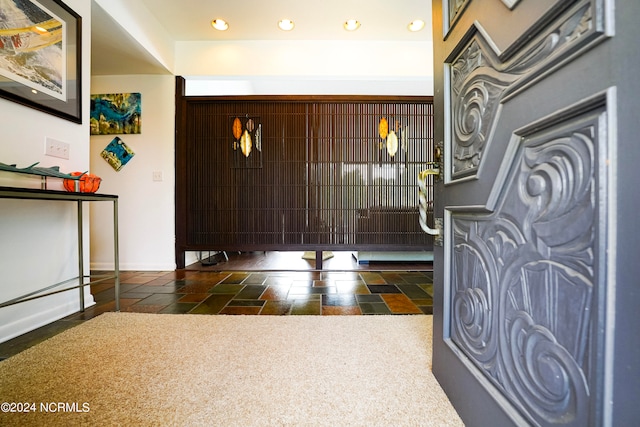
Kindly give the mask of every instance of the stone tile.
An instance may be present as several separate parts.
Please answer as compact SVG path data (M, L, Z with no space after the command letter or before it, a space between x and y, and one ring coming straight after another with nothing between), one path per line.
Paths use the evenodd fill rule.
M208 293L190 293L182 296L181 297L177 302L182 303L200 303L212 295Z
M327 287L331 286L332 282L331 280L314 280L312 286L315 287Z
M315 301L309 300L294 300L290 313L292 315L321 315L321 305L319 300Z
M289 291L289 296L302 295L319 295L334 294L337 292L335 287L300 287L292 286Z
M405 275L405 273L401 272L383 272L379 274L384 278L384 279L386 283L406 283L404 279Z
M248 277L244 280L243 284L264 284L264 283L269 275L266 273L250 273Z
M240 306L251 307L261 307L265 304L265 300L242 300L232 299L227 305L227 307L236 306L236 307Z
M165 314L183 314L187 313L193 309L197 304L197 303L176 302L167 306L159 312Z
M401 292L396 286L392 284L382 285L375 285L367 284L367 286L369 290L372 294L380 294L385 293L383 294L401 293Z
M322 315L361 315L363 314L359 306L322 306Z
M423 290L420 286L413 284L398 284L397 287L408 297L413 300L418 299L429 299L430 295Z
M421 299L412 299L412 302L418 306L433 306L433 300L430 296L429 298Z
M314 280L308 279L301 279L299 280L294 280L292 284L292 287L313 287Z
M264 284L268 286L290 286L292 285L294 281L293 277L289 276L269 275L265 281Z
M334 272L329 271L325 272L321 272L320 278L326 280L330 280L339 281L337 280L346 281L360 281L360 273L356 272Z
M172 293L178 293L182 286L173 284L165 285L149 286L148 283L137 288L137 291L142 291L154 293L156 294L161 293L169 294Z
M369 289L363 281L359 280L336 280L334 283L338 293L368 294L370 293Z
M290 286L279 286L276 285L272 286L268 286L259 299L268 300L285 300L289 292Z
M262 315L288 315L293 305L293 303L289 301L274 301L270 300L265 303L260 313Z
M124 312L147 313L158 313L167 306L166 305L162 305L140 304L140 303L125 307L120 310Z
M433 277L432 273L428 272L404 272L401 275L402 280L407 283L412 284L433 283Z
M261 285L246 285L237 295L236 293L235 299L259 299L262 294L266 288Z
M92 294L95 296L95 295L104 291L111 290L112 293L114 288L114 283L101 282L101 283L94 284L90 285L90 289Z
M92 292L93 297L95 302L98 303L106 302L114 300L115 296L115 290L112 286L111 288L106 289L99 292ZM123 294L121 290L121 292L121 297Z
M358 304L361 308L362 314L393 314L388 307L384 302L363 302Z
M145 282L145 286L163 286L168 285L174 283L176 283L176 280L171 276L173 275L163 275L159 277L156 277L152 280L146 283Z
M322 306L357 306L357 303L355 295L345 294L333 294L329 295L325 294L326 295L322 295Z
M433 297L433 283L430 283L426 284L420 284L419 286L432 297Z
M246 307L228 306L221 310L219 314L226 315L256 315L260 313L261 307Z
M422 312L424 314L428 315L432 315L433 313L433 306L418 306L418 307Z
M221 282L221 283L228 284L238 284L242 283L248 278L249 274L250 273L232 273Z
M194 308L190 313L195 314L218 314L227 304L233 297L233 295L213 294L208 298Z
M156 294L149 292L126 292L120 294L121 298L136 299L144 299ZM113 296L110 298L112 299L115 297Z
M120 287L119 285L120 291L121 293L128 292L138 289L143 289L140 284L134 284L120 283Z
M244 287L244 285L238 284L220 283L209 290L210 293L219 294L224 294L235 295L241 291Z
M137 275L139 276L129 277L123 278L121 277L120 283L123 284L145 284L153 280L152 278L145 276L141 276Z
M193 283L208 283L212 285L217 284L223 281L229 277L231 273L223 272L195 272L186 276L185 279L186 284Z
M179 288L178 292L183 294L192 293L205 293L209 292L216 285L206 282L202 283L200 282L196 282L190 281L189 283L184 285L183 287Z
M363 281L367 284L375 285L379 285L387 283L380 273L374 272L361 272L360 275Z
M422 314L422 312L406 295L402 294L383 294L382 297L385 302L391 311L396 314Z
M173 303L177 301L183 295L173 294L153 294L143 299L135 305L163 305L165 306Z
M139 276L143 276L147 277L156 278L161 277L167 275L167 273L166 272L158 271L144 271L138 273Z
M356 300L357 298L358 303L384 303L380 294L370 294L368 295L356 295Z

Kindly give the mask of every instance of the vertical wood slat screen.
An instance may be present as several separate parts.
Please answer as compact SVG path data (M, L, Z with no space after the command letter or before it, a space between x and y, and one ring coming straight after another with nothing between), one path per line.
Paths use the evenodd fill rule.
M235 98L182 98L182 105L177 108L176 169L176 252L188 250L431 250L433 240L419 228L417 175L433 159L432 100L424 97L384 98L330 98L316 97L306 100L299 97ZM251 118L262 126L261 152L254 144L250 155L261 160L248 162L235 146L232 125L235 116L244 120ZM392 158L387 152L379 135L379 122L384 116L388 121L390 130L403 129L407 140L400 140L397 153Z

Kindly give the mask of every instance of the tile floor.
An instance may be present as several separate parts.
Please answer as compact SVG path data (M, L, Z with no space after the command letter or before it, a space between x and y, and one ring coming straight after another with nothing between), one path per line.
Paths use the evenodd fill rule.
M131 312L248 315L354 315L380 314L432 314L432 272L369 271L363 272L216 272L179 270L174 272L123 272L121 279L121 310ZM114 310L113 283L93 285L92 291L97 305L69 319L84 320L102 312Z
M355 271L346 272L314 271L272 272L202 271L178 270L170 272L121 272L121 311L148 313L182 313L219 315L327 315L432 314L432 273L428 271ZM105 312L115 310L114 285L113 281L92 285L91 290L95 300L95 305L44 327L0 344L0 360L9 357L62 331Z

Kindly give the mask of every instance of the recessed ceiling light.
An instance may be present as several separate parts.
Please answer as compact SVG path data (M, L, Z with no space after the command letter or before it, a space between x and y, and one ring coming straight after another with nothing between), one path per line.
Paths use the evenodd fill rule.
M212 27L216 29L216 30L223 31L227 30L229 27L228 23L225 20L221 19L215 19L211 21L211 23Z
M413 32L415 32L419 31L423 29L425 25L425 22L421 20L414 20L408 25L408 29Z
M343 25L346 31L353 31L357 30L360 26L361 25L360 22L355 19L348 19Z
M283 19L278 22L278 26L281 30L285 31L289 31L293 29L294 27L294 23L292 20L288 19Z

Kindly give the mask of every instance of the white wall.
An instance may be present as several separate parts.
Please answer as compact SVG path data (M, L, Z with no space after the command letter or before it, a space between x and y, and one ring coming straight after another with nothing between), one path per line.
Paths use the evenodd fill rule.
M175 75L205 77L214 79L219 78L246 82L255 89L258 94L286 94L417 95L433 95L433 42L297 41L235 41L231 42L177 42L175 50ZM381 62L381 52L393 52L384 56Z
M50 201L21 201L0 199L0 301L6 301L46 286L76 277L78 273L76 207L73 203ZM83 124L79 125L0 98L0 162L24 167L39 161L43 167L58 166L64 172L89 170L89 148L88 103L83 101ZM0 341L3 341L77 311L79 302L78 290L64 293L0 309ZM90 26L91 22L90 3L84 0L65 0L66 4L82 17L83 38L82 55L82 94L88 94L90 85ZM44 156L44 141L47 136L70 144L70 160ZM40 179L0 171L0 185L39 188ZM61 189L61 181L51 180L50 189ZM86 305L93 301L87 289ZM85 259L89 259L88 245L85 245Z
M175 270L174 246L175 242L174 205L174 164L175 78L171 76L147 75L130 76L93 76L91 94L140 92L142 103L142 134L118 135L136 154L118 173L100 156L100 152L116 136L112 135L91 135L91 171L103 178L99 192L119 195L120 269L125 270ZM91 267L98 270L113 269L113 249L111 228L103 225L109 223L111 217L108 212L92 210L91 219ZM163 181L153 181L154 170L163 174Z
M111 16L117 24L127 31L132 37L135 40L160 63L168 69L172 69L174 65L174 47L172 42L168 33L140 1L118 0L91 0Z

